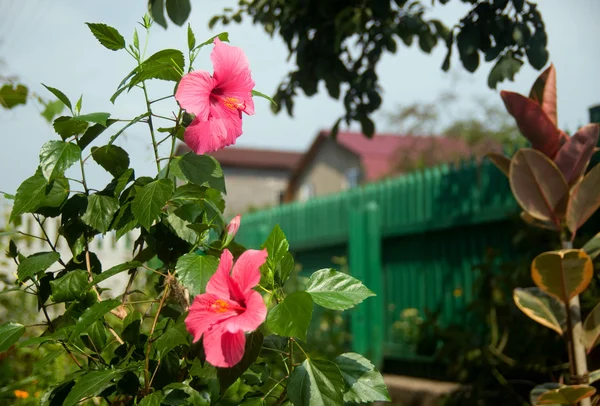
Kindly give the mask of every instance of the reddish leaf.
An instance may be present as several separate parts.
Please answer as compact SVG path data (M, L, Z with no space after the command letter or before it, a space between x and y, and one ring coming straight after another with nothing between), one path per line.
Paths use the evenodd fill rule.
M561 147L554 161L565 177L570 186L576 183L584 173L594 152L594 150L598 141L600 125L596 124L588 124L582 128L575 134Z
M560 148L568 138L564 133L560 131L548 116L537 103L533 100L514 92L502 91L501 96L508 111L515 119L520 131L531 143L533 147L552 159L554 159Z
M555 126L558 126L557 113L557 102L556 79L556 71L552 63L538 78L532 87L529 98L537 102Z
M566 218L567 224L572 233L576 232L600 206L600 194L597 192L600 185L600 165L597 165L583 177L582 181L577 184L572 191L567 210L567 214Z
M561 172L551 160L540 152L530 148L521 148L512 158L509 175L511 189L518 203L531 217L543 221L551 221L558 225L566 207L565 199L568 195L569 190L566 182Z

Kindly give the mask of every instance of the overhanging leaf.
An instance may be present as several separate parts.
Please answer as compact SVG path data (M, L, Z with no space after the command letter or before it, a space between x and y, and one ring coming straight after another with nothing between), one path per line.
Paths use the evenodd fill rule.
M103 46L110 50L116 51L125 48L126 45L124 37L114 28L102 23L86 23L94 36Z
M313 307L313 302L310 294L301 291L297 291L288 296L280 303L270 310L267 317L267 326L272 332L281 336L292 337L296 337L306 341L306 333L312 317Z
M353 307L367 298L376 295L361 283L362 282L346 274L330 269L323 269L313 273L310 278L305 291L310 294L314 302L319 305L326 308L336 310L345 310Z
M107 126L107 122L110 116L110 113L102 112L97 112L95 113L91 113L77 116L73 118L73 120L89 122L99 124L105 127Z
M72 110L72 106L70 101L66 95L58 89L42 84L47 90L48 90L62 102L64 103L66 107Z
M544 221L551 221L558 224L564 214L569 188L561 172L551 160L538 151L528 148L523 148L516 153L511 161L509 177L512 191L517 201L526 212L536 219Z
M118 177L129 168L130 161L128 153L121 147L113 145L106 145L98 148L92 147L92 156L95 161L112 175Z
M382 402L390 402L391 400L385 383L381 374L370 361L361 355L356 353L351 352L349 353L344 353L335 358L335 362L338 366L340 370L346 385L346 390L343 397L344 402L359 403Z
M181 26L186 22L191 12L191 7L190 0L166 0L166 10L169 17L176 25Z
M566 309L565 305L557 300L553 297L545 293L540 288L516 288L513 293L513 298L518 308L530 318L562 335L566 325Z
M0 325L0 353L8 350L12 345L16 343L19 339L25 332L25 327L20 324L12 322L8 322Z
M56 252L40 252L31 255L21 261L17 269L19 280L23 281L33 276L37 273L45 271L52 265L59 260L60 254Z
M555 297L565 304L571 299L585 290L591 281L593 274L593 266L591 260L583 250L569 249L567 250L553 251L545 252L537 256L533 261L531 267L532 277L537 286L547 293Z

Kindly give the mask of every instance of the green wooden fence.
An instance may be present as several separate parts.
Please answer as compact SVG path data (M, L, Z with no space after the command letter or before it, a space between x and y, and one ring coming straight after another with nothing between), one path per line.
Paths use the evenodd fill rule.
M384 358L415 358L414 352L393 337L391 328L401 310L406 308L429 309L442 308L441 323L466 323L464 308L472 299L473 267L483 261L486 247L502 248L509 255L512 224L509 218L520 212L511 194L507 178L489 162L478 163L472 160L456 165L444 165L370 184L334 195L289 204L243 216L242 224L236 239L247 247L258 248L265 240L274 225L279 224L286 234L296 261L307 274L326 267L337 267L332 261L332 256L348 256L350 274L360 279L377 294L350 312L351 345L353 350L364 354L381 366Z

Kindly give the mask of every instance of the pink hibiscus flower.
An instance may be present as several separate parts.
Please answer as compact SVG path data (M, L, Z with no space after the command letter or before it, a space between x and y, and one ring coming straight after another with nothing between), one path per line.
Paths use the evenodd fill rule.
M247 250L238 258L231 273L233 257L227 248L222 254L218 268L207 284L206 293L196 296L185 321L187 329L193 336L193 342L197 342L204 335L203 342L207 362L217 367L231 367L237 364L243 357L246 338L244 333L256 330L266 318L267 310L263 300L261 294L253 289L259 282L261 277L259 268L265 261L267 257L267 250Z
M233 144L242 133L242 112L250 115L254 115L254 105L251 92L255 84L251 76L248 60L240 48L228 45L215 38L214 42L215 46L211 54L214 70L213 76L202 70L194 71L183 76L178 86L175 96L181 107L189 113L195 114L195 118L185 131L184 138L185 143L197 154L212 152Z

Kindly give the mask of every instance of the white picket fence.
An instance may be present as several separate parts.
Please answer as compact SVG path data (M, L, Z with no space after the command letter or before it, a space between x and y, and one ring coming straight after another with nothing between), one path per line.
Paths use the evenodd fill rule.
M133 242L139 237L139 229L122 236L117 242L114 231L103 236L97 236L89 245L90 252L95 253L102 265L102 269L106 270L116 265L132 260ZM26 256L42 251L48 251L52 250L45 239L24 236L19 233L12 236L0 237L0 246L4 252L8 247L10 238L17 237L16 241L19 251ZM55 248L60 254L62 259L65 263L72 259L72 254L64 238L57 238L60 225L60 218L44 218L43 227L48 237L53 244L57 242ZM100 283L100 287L111 289L102 294L102 297L115 297L121 295L125 289L128 279L127 271L112 277ZM43 231L32 215L24 215L22 225L14 230L30 235L45 238ZM7 275L16 274L16 265L12 262L7 262L6 266L0 266L0 271ZM55 263L49 270L55 271L61 269L60 263Z

